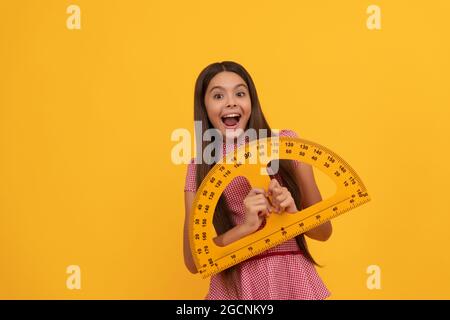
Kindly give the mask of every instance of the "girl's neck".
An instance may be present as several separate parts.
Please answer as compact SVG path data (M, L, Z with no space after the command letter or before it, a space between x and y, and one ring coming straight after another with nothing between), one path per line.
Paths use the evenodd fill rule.
M226 155L227 154L233 150L235 150L245 143L248 137L247 138L245 134L242 134L236 138L224 138L223 143L223 151ZM236 139L237 141L235 142L234 140Z
M240 136L231 138L229 137L224 137L224 144L229 145L235 144L235 140L237 141L236 143L238 146L241 145L245 138L245 134L243 132Z

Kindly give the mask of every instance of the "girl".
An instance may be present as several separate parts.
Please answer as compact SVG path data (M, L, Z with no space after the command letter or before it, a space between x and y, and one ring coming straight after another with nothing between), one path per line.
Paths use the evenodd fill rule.
M325 241L330 237L332 230L330 221L221 272L211 277L209 289L206 299L250 299L254 300L283 299L326 299L330 294L315 270L317 264L309 253L305 239L305 235L312 239ZM322 200L314 178L311 166L301 162L280 159L278 173L272 176L268 189L252 188L245 177L237 177L227 186L219 200L213 219L213 223L218 235L214 240L217 245L225 246L263 227L267 216L281 212L296 212ZM223 139L223 148L224 154L236 148L245 141L242 132L252 127L259 136L260 129L267 129L268 137L276 134L271 130L262 112L253 80L246 70L240 64L229 61L210 64L200 74L196 82L194 100L194 119L202 123L202 136L206 130L214 128L221 132ZM198 188L206 175L213 166L205 163L195 164L192 158L186 176L185 193L184 257L187 268L193 273L197 272L190 248L188 236L188 227L193 199ZM296 137L296 133L289 130L281 130L278 135ZM202 141L202 154L208 142ZM236 138L239 144L233 143Z

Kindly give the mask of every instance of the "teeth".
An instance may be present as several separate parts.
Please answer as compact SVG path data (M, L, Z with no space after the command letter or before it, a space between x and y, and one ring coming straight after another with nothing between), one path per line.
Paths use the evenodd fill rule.
M227 114L229 115L225 115L221 118L236 117L240 117L240 114Z

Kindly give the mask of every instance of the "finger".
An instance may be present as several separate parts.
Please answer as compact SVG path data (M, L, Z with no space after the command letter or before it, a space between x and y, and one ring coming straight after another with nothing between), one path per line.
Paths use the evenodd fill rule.
M275 197L276 197L284 193L283 189L280 187L275 187L273 190L272 196Z
M272 179L271 180L269 184L268 191L269 189L269 194L273 194L274 190L280 187L280 185L276 178Z
M275 197L276 201L279 203L280 203L287 199L288 197L289 199L289 195L286 191L285 193L283 193Z
M260 188L252 188L248 194L248 196L256 195L259 194L263 194L265 193L264 189Z
M267 214L267 206L263 205L258 205L254 207L256 211L257 209L258 215L263 215Z
M276 202L276 211L277 213L281 213L282 212L284 208L282 207L281 202L277 201Z
M268 212L273 212L275 211L275 207L266 199L262 200L258 200L254 202L250 203L253 205L265 205L267 208Z
M264 194L257 194L256 196L255 194L255 199L260 199L264 200L267 199Z
M289 206L291 203L292 205L293 199L289 198L290 199L287 199L280 203L280 206L285 208Z
M288 207L292 205L293 204L295 204L294 199L290 198L285 200L279 205L283 208L283 211Z
M264 200L256 200L250 204L253 206L260 206L262 205L268 207L268 203Z
M258 197L252 197L248 199L247 200L247 204L250 205L264 204L268 204L268 203L267 199L263 197L264 198Z
M267 207L269 212L273 212L275 209L270 200L270 198L263 196L262 200L263 200Z
M284 200L286 196L281 194L282 195L273 195L270 200L271 200L271 205L275 207L276 208L280 207L279 206L279 203Z
M257 194L261 194L263 195L265 194L265 190L262 188L253 188L252 190Z
M262 194L259 194L252 197L252 199L254 199L259 203L260 201L264 201L264 203L266 203L269 207L271 204L271 202L269 198Z
M246 197L247 201L253 202L256 201L267 201L267 202L269 201L267 197L262 194L257 194L255 195L251 195Z
M275 187L279 185L278 180L275 178L271 179L271 180L269 184L269 188L270 186L271 188Z
M254 204L257 205L265 205L267 209L268 213L274 212L275 210L275 208L266 200L262 201L264 202L258 202Z

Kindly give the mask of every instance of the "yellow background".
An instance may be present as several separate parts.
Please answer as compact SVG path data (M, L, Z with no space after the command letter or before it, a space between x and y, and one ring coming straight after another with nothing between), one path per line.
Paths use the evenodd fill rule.
M185 270L182 253L182 235L184 215L183 192L186 166L171 163L171 132L178 128L188 128L193 134L193 97L195 77L207 64L228 59L242 63L254 79L264 111L272 128L292 128L302 137L326 146L344 158L359 173L373 201L333 220L334 233L327 243L309 241L314 256L327 267L318 270L335 299L450 298L450 282L448 186L450 179L448 141L450 53L449 1L161 1L0 1L0 298L48 298L203 299L209 282ZM66 267L73 264L81 266L81 290L66 289ZM373 3L381 7L382 30L368 30L366 8ZM68 30L66 8L72 3L81 7L81 30ZM381 268L381 290L368 290L366 268L373 263ZM318 175L319 186L326 184L326 178Z

